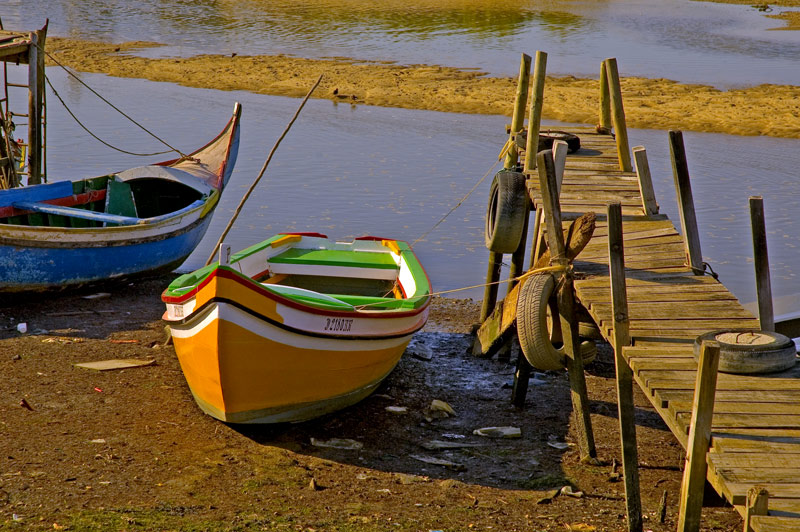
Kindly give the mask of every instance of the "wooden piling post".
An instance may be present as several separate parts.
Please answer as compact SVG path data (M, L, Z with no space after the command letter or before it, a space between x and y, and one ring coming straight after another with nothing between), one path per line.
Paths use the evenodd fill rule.
M579 351L578 325L574 309L574 286L570 272L566 271L563 275L563 282L557 296L559 314L571 391L571 396L579 438L579 447L582 460L596 458L596 450L590 416L587 391L582 358ZM537 155L537 161L545 223L547 227L547 239L551 257L551 265L568 267L568 260L566 256L561 214L555 168L551 150L544 150Z
M505 169L515 169L518 162L518 149L514 138L523 129L525 112L525 108L528 98L531 61L531 57L526 54L522 54L521 59L517 90L510 131L510 142L504 165Z
M762 486L753 486L748 491L747 495L746 510L744 520L744 532L754 532L751 523L751 517L758 515L763 516L768 515L768 508L769 494L766 488Z
M775 329L770 276L763 199L759 196L751 196L749 200L753 245L758 306L760 326L761 330L774 331Z
M686 461L681 488L679 511L678 532L699 532L700 522L707 469L707 454L710 442L720 347L718 342L703 342L700 355L692 409L690 430L687 448Z
M491 313L496 305L498 289L497 283L500 278L500 271L502 263L502 253L490 252L487 271L486 283L479 321L481 324L485 321Z
M536 167L536 156L538 151L539 135L541 120L546 72L547 54L541 51L537 51L535 55L533 82L533 93L532 93L528 119L528 129L526 147L526 157L523 171L526 173L532 172Z
M692 268L697 275L702 275L704 270L702 260L699 235L685 150L681 131L669 130L669 136L673 173L677 196L686 256L688 265Z
M610 98L607 69L605 60L601 64L599 86L599 126L605 130L610 131L612 127Z
M659 207L656 201L646 150L643 146L638 146L633 148L635 168L637 175L644 214L648 216L658 215Z
M625 117L620 83L618 71L617 62L615 58L609 58L605 60L611 104L612 119L616 141L620 170L627 172L632 171L630 151Z
M623 355L623 348L631 344L629 332L629 318L625 274L621 203L611 203L607 209L608 233L608 242L613 323L613 345L615 354L616 382L624 479L627 511L628 532L642 532L642 520L640 490L638 471L638 454L634 414L633 373Z
M41 180L41 148L42 95L40 78L42 74L40 62L44 60L40 57L41 53L38 47L39 37L38 32L30 32L31 41L28 54L29 65L28 72L28 176L28 184L39 184Z
M511 397L512 404L518 408L523 408L527 392L532 367L522 353L520 353L517 362Z
M511 256L511 263L509 271L509 281L507 291L511 291L517 283L516 278L522 274L524 270L524 262L528 236L528 230L530 214L530 200L526 192L525 210L522 234L520 240L518 247Z

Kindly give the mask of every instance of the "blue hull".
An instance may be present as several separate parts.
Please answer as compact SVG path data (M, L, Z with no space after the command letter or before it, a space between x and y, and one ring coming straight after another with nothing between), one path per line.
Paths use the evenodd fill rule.
M112 279L172 269L180 265L197 246L202 239L210 222L211 216L206 216L186 231L172 236L103 247L35 247L6 245L0 246L0 291L10 292L60 289Z

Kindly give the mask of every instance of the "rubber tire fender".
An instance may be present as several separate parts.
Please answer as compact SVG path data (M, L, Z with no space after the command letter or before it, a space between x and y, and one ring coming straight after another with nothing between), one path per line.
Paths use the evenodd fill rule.
M695 339L693 352L695 359L699 359L702 341L717 341L720 345L720 356L718 370L725 373L742 374L756 374L782 371L792 367L797 362L797 349L792 339L778 333L748 329L739 329L735 330L720 330L707 333L699 336ZM717 336L723 333L745 333L752 332L773 337L772 341L764 344L750 345L730 343L718 340Z
M517 303L517 330L519 342L523 354L532 367L543 371L558 370L566 367L566 357L564 347L556 348L553 343L553 332L548 325L548 307L555 290L555 278L549 274L537 274L528 278L520 288ZM582 359L586 365L596 359L597 349L593 341L582 341L579 346Z
M540 132L539 139L538 151L549 149L551 149L555 141L563 141L567 142L568 148L568 153L575 153L580 149L581 143L580 139L577 135L563 131L549 130L547 131Z
M491 184L485 222L485 244L489 250L499 253L512 253L517 250L522 239L526 213L526 201L525 178L524 174L505 169L500 171L495 175Z

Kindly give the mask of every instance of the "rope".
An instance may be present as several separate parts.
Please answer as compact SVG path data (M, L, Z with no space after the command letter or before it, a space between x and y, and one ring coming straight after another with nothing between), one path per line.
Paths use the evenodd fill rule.
M714 271L709 263L705 262L702 262L703 267L702 269L694 267L687 263L683 265L687 267L692 270L695 274L710 275L713 279L718 280L720 275Z
M500 280L493 282L480 284L440 291L423 294L406 298L406 300L410 300L419 299L425 297L430 297L490 286L509 282L510 281L519 282L533 275L544 273L565 273L572 269L572 264L567 265L558 265L532 269L521 275L511 279ZM356 306L353 308L360 310L370 306L385 304L387 302L375 302Z
M137 156L151 156L169 153L173 150L171 150L149 153L138 153L125 150L115 146L105 141L92 132L90 129L81 122L69 107L52 84L49 77L45 76L45 79L48 85L58 99L69 114L83 130L99 142L108 147L122 153Z
M499 162L495 162L472 188L468 192L465 196L460 199L453 207L428 230L410 244L410 246L413 250L414 245L423 240L440 225L444 222L446 218L466 201L477 188L491 173Z
M96 96L135 125L144 131L152 137L180 155L185 160L188 156L162 139L128 115L105 98L87 84L60 62L51 54L45 50L43 46L37 44L37 48L49 58L58 66L62 68L66 73L72 77Z
M267 158L258 175L245 194L234 212L234 213L214 247L205 265L211 264L216 253L241 211L245 203L264 174L274 154L284 138L288 133L306 103L323 78L321 74L304 98L295 113L269 153Z

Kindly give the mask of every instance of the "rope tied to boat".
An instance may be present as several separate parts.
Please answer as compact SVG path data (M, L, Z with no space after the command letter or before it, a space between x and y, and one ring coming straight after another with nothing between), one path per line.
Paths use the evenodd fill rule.
M102 140L94 134L85 126L81 123L67 106L63 99L58 95L48 77L44 76L48 84L54 93L70 114L79 124L85 130L96 139L111 148L124 153L137 156L148 156L174 152L178 153L182 159L187 159L190 157L178 149L174 147L128 115L91 87L51 54L41 45L37 43L36 47L58 66L87 89L109 106L142 130L162 144L169 148L167 151L145 154L136 153L123 150L112 145Z
M510 281L517 282L521 282L534 275L544 273L562 274L564 276L572 274L572 263L564 265L556 265L532 269L516 277L510 279L500 280L493 282L467 286L453 289L438 291L409 297L404 300L412 300L436 296L495 285L505 283ZM379 302L367 303L360 305L354 305L356 311L364 309L368 307L387 304L384 300Z

